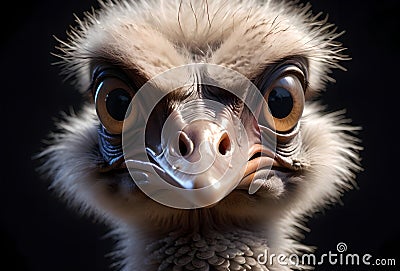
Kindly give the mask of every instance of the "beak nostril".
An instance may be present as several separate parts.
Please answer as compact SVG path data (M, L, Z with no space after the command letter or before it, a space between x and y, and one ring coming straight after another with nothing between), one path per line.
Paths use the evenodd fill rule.
M227 133L224 133L221 138L218 146L218 150L220 154L225 155L231 150L231 142L229 137Z
M193 148L193 144L190 139L189 139L185 133L181 132L179 136L179 151L181 156L186 156L190 154Z

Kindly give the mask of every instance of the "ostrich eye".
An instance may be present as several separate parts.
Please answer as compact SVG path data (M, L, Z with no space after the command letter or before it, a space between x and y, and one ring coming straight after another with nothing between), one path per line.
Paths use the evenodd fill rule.
M122 132L123 120L124 122L126 116L130 113L129 105L134 95L134 91L127 82L127 81L116 75L108 73L101 73L96 79L95 90L94 88L95 96L96 112L102 124L109 133L118 134Z
M304 85L303 87L304 77L300 69L294 66L290 66L277 70L271 77L264 93L264 96L267 106L264 110L264 116L270 126L280 132L286 132L293 128L298 122L302 114L304 107Z

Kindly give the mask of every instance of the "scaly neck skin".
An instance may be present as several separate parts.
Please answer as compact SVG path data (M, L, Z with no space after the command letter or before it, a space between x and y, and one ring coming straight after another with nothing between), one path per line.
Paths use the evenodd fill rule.
M247 270L267 270L266 266L259 262L258 255L265 255L268 246L266 226L254 221L248 224L238 225L228 224L222 225L220 219L215 219L213 210L203 209L185 212L185 216L181 215L182 223L177 223L175 228L164 229L161 221L157 228L152 225L136 227L129 227L120 237L125 248L122 257L126 257L126 261L124 271L141 270L227 270L228 265L232 271L240 266ZM164 225L170 224L164 222Z

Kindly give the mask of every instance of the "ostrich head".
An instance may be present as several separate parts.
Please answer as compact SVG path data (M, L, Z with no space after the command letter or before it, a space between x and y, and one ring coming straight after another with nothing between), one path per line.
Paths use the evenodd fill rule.
M352 128L341 113L328 113L314 100L330 79L331 69L342 67L337 63L345 58L341 44L334 40L339 36L326 20L312 14L310 7L279 1L161 1L129 1L103 2L99 10L85 16L70 32L68 41L60 41L59 55L64 75L73 80L87 99L82 111L59 122L60 130L42 155L46 158L43 167L53 179L52 186L60 195L85 212L91 213L109 223L121 240L118 251L123 270L286 270L301 267L257 262L257 256L267 250L273 253L300 253L308 248L297 241L300 222L319 209L337 201L343 192L354 185L354 174L358 169L358 149Z

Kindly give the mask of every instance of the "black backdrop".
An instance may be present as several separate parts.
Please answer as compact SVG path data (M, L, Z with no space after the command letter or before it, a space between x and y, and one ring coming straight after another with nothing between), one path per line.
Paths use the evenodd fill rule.
M55 51L56 42L52 35L65 39L65 31L74 21L73 12L81 17L82 12L97 4L89 0L57 1L47 1L12 2L8 8L3 8L1 18L1 79L0 83L1 91L1 149L0 222L1 270L45 271L50 270L109 270L110 260L103 256L111 251L112 241L103 237L107 230L104 226L84 217L80 217L49 193L46 182L36 174L31 156L40 150L42 140L53 127L53 117L70 108L79 109L80 95L67 83L63 83L57 67L51 65L56 59L49 53ZM340 38L353 60L343 63L348 72L335 71L333 75L338 83L328 85L328 91L322 97L331 110L347 108L347 115L364 128L361 135L365 149L362 153L364 171L358 175L359 189L348 192L343 198L344 205L337 205L323 214L319 214L306 224L313 230L306 234L305 243L318 246L317 254L335 251L337 242L345 242L352 253L370 253L376 258L397 258L397 267L386 267L386 271L399 270L400 245L399 196L398 135L395 131L399 122L399 75L398 71L400 42L399 6L396 0L354 1L312 1L314 11L329 13L331 21L347 33ZM345 270L377 270L377 268L358 267L343 268ZM338 270L338 266L323 266L316 270Z

